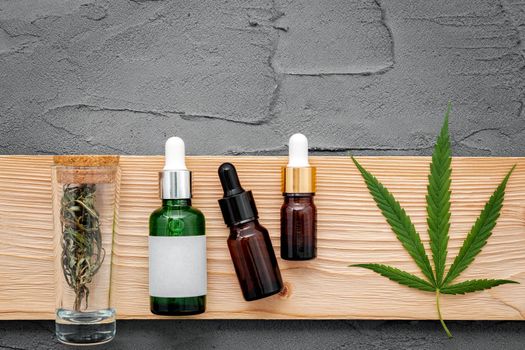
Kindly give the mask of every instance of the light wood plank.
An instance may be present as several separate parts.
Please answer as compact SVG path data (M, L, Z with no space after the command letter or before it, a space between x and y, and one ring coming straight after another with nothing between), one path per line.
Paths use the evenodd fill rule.
M244 187L253 190L260 211L261 221L270 231L275 249L279 252L279 208L282 202L280 191L280 166L286 163L285 157L211 157L193 156L186 160L194 176L194 205L203 211L207 220L209 283L208 312L193 318L322 319L436 319L434 295L400 286L367 270L346 267L353 263L376 262L391 264L418 274L417 268L404 251L375 206L360 176L348 157L312 157L311 162L318 167L318 192L316 197L319 219L318 259L306 262L289 262L278 259L287 288L279 295L249 303L242 299L226 244L228 232L223 223L217 202L222 193L216 173L217 166L224 161L231 161L237 165ZM449 265L483 205L512 164L519 164L509 183L503 211L493 235L473 265L460 278L508 278L520 281L520 285L504 285L488 291L462 296L442 296L443 312L448 319L520 320L525 318L525 158L453 158L452 228L448 260ZM0 319L38 319L54 317L53 250L51 203L50 168L53 159L48 156L0 156ZM115 241L113 263L112 299L120 319L159 317L149 313L147 282L147 223L149 215L159 204L156 173L162 168L162 156L122 156L122 179L120 197L120 221ZM425 197L429 157L360 157L362 164L374 173L396 196L408 211L428 248L425 217Z

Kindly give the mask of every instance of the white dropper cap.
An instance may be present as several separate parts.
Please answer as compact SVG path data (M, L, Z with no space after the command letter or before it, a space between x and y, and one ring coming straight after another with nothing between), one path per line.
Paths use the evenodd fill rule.
M168 171L176 171L187 170L185 162L185 145L183 140L179 137L171 137L166 141L165 146L165 165L163 170Z
M189 199L192 197L191 190L191 173L187 168L185 162L185 145L183 140L178 137L170 137L165 144L165 165L163 169L160 173L160 197L163 199Z
M296 133L290 137L289 142L289 161L287 167L292 168L298 168L309 167L308 156L308 142L306 136L300 133Z

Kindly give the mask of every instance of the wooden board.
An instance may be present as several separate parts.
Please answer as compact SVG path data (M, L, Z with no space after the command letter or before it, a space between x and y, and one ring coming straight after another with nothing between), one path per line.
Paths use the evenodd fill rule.
M390 264L418 274L417 268L404 251L376 207L360 176L348 157L313 157L311 161L318 169L318 259L306 262L279 261L286 287L280 295L249 303L242 299L226 244L228 232L223 223L217 202L222 193L216 173L217 166L224 161L232 161L237 165L244 187L253 190L263 223L270 231L275 249L279 252L279 208L282 202L280 191L280 168L287 160L283 157L188 157L187 163L194 176L194 205L203 211L207 219L209 284L208 312L194 318L313 319L436 319L434 295L400 286L367 270L346 267L350 264L372 262ZM513 163L518 165L509 182L502 214L492 237L472 266L460 278L505 278L517 280L522 284L501 286L491 290L463 296L442 296L442 309L447 319L523 320L525 316L525 158L453 158L452 221L448 260L450 264L465 236L485 202ZM54 317L53 250L50 175L51 156L0 156L0 319L50 319ZM123 156L121 160L122 174L120 205L120 221L115 240L113 263L112 299L120 319L155 318L148 310L147 254L148 216L159 204L156 173L162 168L162 157ZM362 164L374 173L395 194L412 218L428 249L425 215L425 198L429 157L360 157Z

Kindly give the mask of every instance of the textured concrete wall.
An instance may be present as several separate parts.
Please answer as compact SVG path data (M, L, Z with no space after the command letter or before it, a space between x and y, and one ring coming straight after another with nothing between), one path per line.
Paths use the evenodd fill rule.
M190 154L276 154L285 152L288 135L298 131L308 134L313 149L320 153L395 154L429 154L447 102L455 103L451 126L456 155L525 156L524 76L525 72L525 5L515 0L415 0L397 1L375 0L201 0L197 1L97 0L0 0L0 154L110 153L131 154L160 154L166 136L177 135L184 137ZM453 323L458 339L448 342L435 323L377 322L169 322L119 322L120 333L112 348L147 348L150 343L157 347L236 349L257 346L268 348L364 348L367 344L372 348L519 348L525 339L522 323ZM0 348L43 349L55 346L49 323L5 322L0 323Z
M147 1L112 0L0 0L0 153L96 153L159 154L166 136L176 134L185 138L192 154L251 153L279 153L284 151L287 138L292 132L301 131L308 135L315 150L327 152L353 151L370 154L428 154L448 99L454 102L452 125L456 153L466 155L523 155L525 147L524 94L524 65L525 5L514 0L436 1L329 0L253 0Z

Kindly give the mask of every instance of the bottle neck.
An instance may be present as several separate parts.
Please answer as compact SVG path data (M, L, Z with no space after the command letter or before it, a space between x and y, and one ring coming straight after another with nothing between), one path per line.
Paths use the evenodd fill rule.
M254 219L243 223L239 223L231 226L229 227L230 231L230 232L237 233L241 231L250 230L252 230L259 226L260 226L258 219Z
M285 193L284 195L284 199L285 203L290 203L288 202L297 203L309 203L313 202L314 193L296 194L291 194Z
M191 199L163 199L162 202L162 206L165 207L183 207L191 206Z

